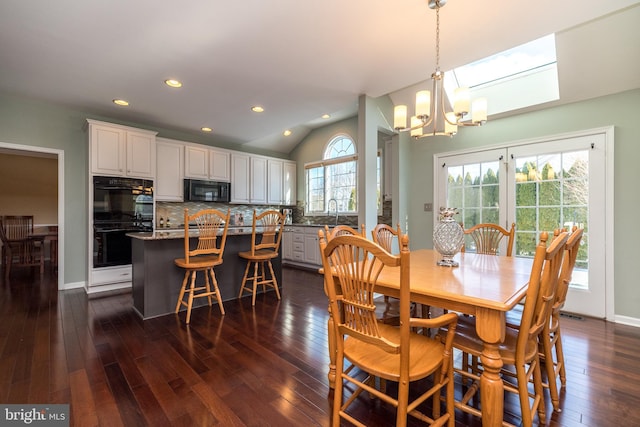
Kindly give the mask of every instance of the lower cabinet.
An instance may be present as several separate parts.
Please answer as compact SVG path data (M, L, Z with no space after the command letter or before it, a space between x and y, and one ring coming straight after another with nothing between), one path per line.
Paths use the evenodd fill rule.
M322 264L322 260L320 256L318 237L317 235L319 228L318 226L287 226L283 235L282 250L282 254L283 264L314 269L320 268Z

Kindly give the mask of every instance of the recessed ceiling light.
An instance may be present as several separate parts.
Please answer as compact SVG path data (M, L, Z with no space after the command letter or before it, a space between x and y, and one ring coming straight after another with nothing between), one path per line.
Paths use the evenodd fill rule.
M324 114L320 117L323 119L329 119L331 116L328 114Z
M125 100L121 99L115 99L114 98L113 103L120 106L129 106L129 102Z
M288 129L284 131L283 134L285 136L290 136L292 133L292 131Z
M200 129L204 132L212 132L212 128L208 127L203 127Z
M259 105L251 107L251 109L253 112L260 113L264 112L264 108L261 106L257 106Z
M182 87L182 83L179 81L175 79L167 79L166 81L165 79L165 84L169 86L174 88L178 88Z

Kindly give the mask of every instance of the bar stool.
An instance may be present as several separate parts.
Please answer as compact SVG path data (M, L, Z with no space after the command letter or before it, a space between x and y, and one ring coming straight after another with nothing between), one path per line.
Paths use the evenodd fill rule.
M224 248L229 224L230 210L225 214L219 210L211 209L202 210L190 216L185 208L184 213L184 235L185 257L173 260L178 267L185 269L185 273L176 307L175 313L179 312L181 306L187 306L186 324L190 323L191 312L194 298L207 297L209 306L212 306L212 296L216 297L222 316L225 313L218 285L214 271L215 266L222 264ZM189 227L189 222L195 222L198 230L198 241L195 249L190 250ZM197 271L205 271L205 282L203 286L196 286ZM186 286L190 278L190 287ZM186 293L188 296L187 301L184 300Z
M264 293L267 286L274 288L278 299L281 299L275 274L273 268L271 260L278 257L279 247L282 235L282 231L285 215L277 210L270 210L257 215L254 209L253 218L251 247L250 251L239 252L239 256L247 260L247 264L245 270L241 287L238 298L241 298L245 290L252 293L252 307L255 303L258 284L261 285ZM253 265L253 276L249 277L249 270ZM268 266L269 272L265 272L265 264ZM252 284L247 285L247 281L252 281ZM259 235L256 231L260 229Z

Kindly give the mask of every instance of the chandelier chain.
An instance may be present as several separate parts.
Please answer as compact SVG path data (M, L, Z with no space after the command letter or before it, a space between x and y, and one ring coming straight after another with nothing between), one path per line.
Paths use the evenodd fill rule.
M436 7L436 71L439 72L440 70L439 64L440 56L439 41L440 37L439 22L440 22L439 17L439 12L440 6Z

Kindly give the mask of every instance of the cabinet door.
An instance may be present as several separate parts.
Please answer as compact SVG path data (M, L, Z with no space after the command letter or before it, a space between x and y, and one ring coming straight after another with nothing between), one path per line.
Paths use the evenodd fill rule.
M209 149L203 147L185 146L185 177L189 178L206 180L209 179Z
M317 235L305 232L305 237L304 260L306 263L319 266L321 263L319 256L319 246L318 239Z
M229 152L225 151L217 150L209 150L209 176L211 180L230 182L230 156Z
M128 176L155 179L156 153L155 144L155 136L147 133L140 133L132 131L126 131L127 158L126 165L126 175Z
M125 173L126 151L126 134L125 130L114 127L103 126L92 124L90 125L91 165L92 174L105 175L114 175L123 176Z
M267 199L269 204L283 204L283 161L275 159L268 159L267 163L268 177L268 197Z
M155 185L155 196L157 201L183 201L183 195L184 187L183 183L184 175L184 145L181 144L158 140L156 144L156 153L157 173Z
M267 204L267 158L252 156L250 159L251 170L250 177L251 182L250 189L250 203Z
M282 258L288 260L293 260L293 231L285 229L282 239Z
M288 205L296 205L297 200L296 175L297 171L295 162L284 162L283 183L283 204Z
M249 189L250 185L249 175L249 155L237 153L232 153L231 156L231 203L249 203L249 199L250 193Z

